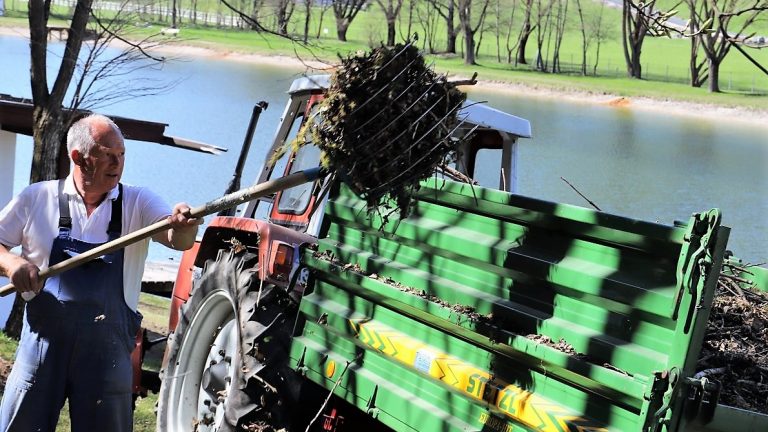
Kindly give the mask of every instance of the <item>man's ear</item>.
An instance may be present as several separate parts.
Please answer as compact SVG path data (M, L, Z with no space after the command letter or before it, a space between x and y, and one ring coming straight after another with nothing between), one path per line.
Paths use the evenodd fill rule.
M75 165L80 166L84 165L85 161L85 160L82 154L79 150L76 149L72 150L72 151L70 155L71 159Z

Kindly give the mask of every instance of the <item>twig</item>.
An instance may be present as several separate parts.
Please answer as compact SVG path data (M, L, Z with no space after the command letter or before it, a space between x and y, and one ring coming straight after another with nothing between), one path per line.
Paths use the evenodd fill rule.
M598 211L603 211L598 206L579 191L576 187L572 185L569 181L562 177L559 177L567 184L578 194L583 198Z
M738 284L726 278L721 273L721 277L718 281L719 285L734 295L745 299L744 291L738 286Z
M313 419L309 423L305 431L306 432L310 431L311 427L314 423L319 417L325 409L333 394L335 390L338 386L349 367L351 363L356 362L360 358L362 354L359 354L352 360L347 361L344 368L341 373L339 377L334 384L328 395L317 413Z
M478 74L475 72L472 77L473 78L462 80L450 81L449 84L456 86L474 85L478 84L476 79Z
M752 286L753 282L743 278L733 275L720 273L720 277L728 279L737 282L743 283L749 285L747 286Z
M441 170L446 174L454 178L455 179L465 183L476 185L478 184L477 181L455 169L451 167L446 163L442 163L437 167Z
M754 275L754 274L746 269L749 267L753 267L753 265L740 266L738 265L727 262L723 262L723 266L736 271L740 273L746 273L744 274Z

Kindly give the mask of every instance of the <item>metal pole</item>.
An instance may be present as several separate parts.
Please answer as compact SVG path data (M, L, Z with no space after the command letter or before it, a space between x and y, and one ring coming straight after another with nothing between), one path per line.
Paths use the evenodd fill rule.
M254 133L261 113L268 108L268 104L266 101L260 101L254 106L248 127L232 179L224 194L228 194L240 189L241 178L245 163L248 156ZM236 208L232 207L221 211L218 216L234 216L236 212Z

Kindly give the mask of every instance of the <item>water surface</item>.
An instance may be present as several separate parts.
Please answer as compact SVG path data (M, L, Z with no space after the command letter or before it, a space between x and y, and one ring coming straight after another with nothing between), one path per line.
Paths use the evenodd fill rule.
M751 262L768 262L768 232L765 215L768 211L768 119L765 127L749 126L724 119L718 121L545 98L526 97L476 87L468 90L470 98L531 120L534 138L521 141L517 192L548 200L590 206L560 178L564 177L604 211L662 223L688 219L692 213L715 207L722 209L724 224L733 227L729 248ZM243 179L245 185L256 177L286 102L286 92L292 80L302 74L303 69L199 58L168 64L162 70L143 73L150 79L182 80L170 93L127 101L99 110L105 113L170 124L166 133L230 148L229 152L218 157L154 144L128 141L124 182L151 186L169 202L186 201L196 206L221 195L231 178L253 105L262 100L269 102L269 109L262 114ZM0 35L0 93L29 97L27 40ZM28 180L31 155L31 140L25 136L19 139L14 188L19 191ZM178 253L153 245L149 259L158 260L178 259ZM51 51L61 50L61 44L51 43Z

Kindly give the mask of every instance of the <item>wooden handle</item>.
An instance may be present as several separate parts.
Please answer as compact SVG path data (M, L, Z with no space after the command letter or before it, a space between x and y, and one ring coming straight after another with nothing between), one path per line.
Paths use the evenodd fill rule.
M255 185L224 196L198 207L189 210L189 216L194 218L203 217L282 190L315 180L321 176L321 168L313 168ZM90 261L96 258L125 247L163 231L170 229L170 224L167 220L163 220L92 249L86 252L58 263L43 270L39 273L39 277L44 280ZM15 291L13 283L0 287L0 297L4 297Z

